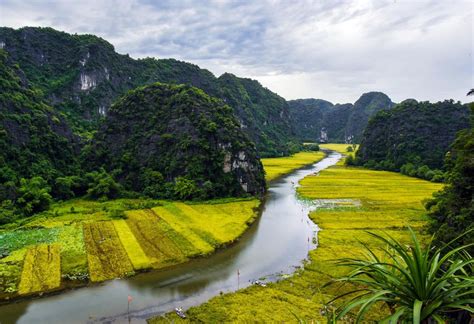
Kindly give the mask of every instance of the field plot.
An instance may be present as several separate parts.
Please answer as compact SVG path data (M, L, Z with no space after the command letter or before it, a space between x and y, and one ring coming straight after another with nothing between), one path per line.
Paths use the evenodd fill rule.
M266 175L266 180L271 181L276 179L293 171L303 167L319 161L324 158L325 154L322 152L299 152L289 157L267 158L261 159Z
M87 275L87 258L84 240L82 224L76 223L72 225L61 227L56 241L61 247L61 273L71 279L81 276Z
M104 202L76 200L53 204L52 210L36 215L12 229L0 229L0 299L10 298L19 294L27 294L47 291L59 287L61 277L64 288L72 284L102 281L131 275L136 271L161 268L185 262L190 258L211 253L215 248L235 240L242 234L257 214L257 208L260 203L258 199L226 199L197 203L190 203L133 199L121 199ZM46 255L44 250L48 245L53 262L49 265L55 269L47 268L42 262ZM49 277L41 277L43 272L54 274ZM125 215L126 219L116 217ZM148 208L156 206L153 210Z
M380 244L367 234L366 230L380 234L386 233L400 240L409 240L406 225L418 230L427 223L422 200L432 197L432 193L440 189L441 185L391 172L375 171L358 168L348 168L341 166L334 166L314 176L309 176L301 181L300 194L307 199L345 199L362 202L357 206L330 208L323 208L312 212L310 216L322 229L318 234L318 248L309 252L310 262L306 263L303 270L298 271L290 278L269 285L265 288L252 286L237 292L216 297L199 306L189 309L186 313L190 322L295 322L295 314L301 322L313 322L322 323L328 321L321 313L324 304L328 302L336 295L345 292L339 285L326 287L322 286L334 277L345 273L345 269L334 264L336 259L361 255L364 246L376 247ZM369 315L368 321L379 319L387 314L387 309L380 308ZM156 318L148 321L152 323L175 321L179 320L175 314L171 314L164 318Z
M121 243L114 226L111 221L103 221L105 222L87 223L84 224L84 238L86 245L89 273L91 281L96 282L125 276L133 271L133 267L124 248Z
M138 211L131 211L127 212L128 218L126 222L137 241L143 250L153 268L160 268L186 261L186 257L176 245L157 224L158 218L152 210L140 210Z
M60 286L61 280L60 251L60 246L56 244L41 244L28 249L25 258L19 286L19 294L28 294L36 292L51 290Z
M219 203L210 203L188 204L180 202L168 203L161 207L153 208L154 212L162 218L172 227L178 232L190 240L190 242L204 254L208 253L218 246L233 241L242 234L256 215L256 210L259 204L258 200L252 199L233 202Z
M186 215L181 212L173 203L168 203L163 206L152 208L153 212L168 223L171 228L182 236L186 238L193 246L203 254L207 254L212 252L215 248L211 244L206 241L199 235L190 227L190 218Z
M25 248L23 249L16 250L6 257L0 259L0 295L2 298L4 294L6 296L9 294L18 292L18 285L22 270L23 262L27 249Z
M129 226L125 220L118 220L113 222L115 229L122 244L125 249L134 269L137 270L151 268L151 262L143 250Z

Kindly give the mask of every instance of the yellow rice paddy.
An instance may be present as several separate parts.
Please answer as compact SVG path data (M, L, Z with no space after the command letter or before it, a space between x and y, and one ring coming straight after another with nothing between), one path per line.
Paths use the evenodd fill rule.
M289 157L269 158L261 159L266 175L266 181L272 181L282 176L305 166L310 165L321 160L326 155L322 152L318 151L319 152L300 152L293 155Z

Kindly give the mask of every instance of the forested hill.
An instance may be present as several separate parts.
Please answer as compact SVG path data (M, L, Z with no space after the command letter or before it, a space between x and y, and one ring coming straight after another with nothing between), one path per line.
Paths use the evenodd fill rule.
M26 27L20 29L0 28L0 47L8 52L11 63L18 64L31 84L42 91L49 104L64 114L76 133L88 137L97 127L101 117L106 116L109 108L116 99L131 89L156 82L179 84L188 84L202 89L209 95L223 99L231 106L243 129L256 144L261 156L288 154L296 141L288 117L288 105L283 98L263 87L256 81L225 74L218 79L210 72L195 65L171 59L157 59L149 58L136 60L115 52L113 45L98 37L91 35L72 35L49 28L40 28Z
M437 103L419 102L409 98L388 111L380 112L371 119L364 133L356 158L356 163L373 168L401 171L407 174L431 180L438 176L434 170L442 169L445 156L459 131L469 127L469 106L449 100Z
M39 90L29 86L25 79L23 72L16 66L11 66L8 62L6 52L0 49L0 181L0 202L5 199L11 199L14 192L13 188L19 181L21 177L41 176L48 181L58 177L75 172L77 168L76 156L79 152L79 139L74 135L63 117L42 101L41 94Z
M171 85L156 83L151 85L133 90L112 106L105 122L94 136L90 145L85 148L84 155L87 169L94 170L102 167L116 176L119 181L126 189L141 192L152 197L164 197L181 199L238 196L245 194L262 195L265 187L263 168L253 144L242 131L230 107L220 100L209 96L200 89L184 85Z
M370 92L364 94L353 104L333 104L327 101L319 99L302 99L289 101L291 122L299 138L304 141L348 142L359 143L363 132L371 116L382 110L388 110L395 105L386 94L379 92Z

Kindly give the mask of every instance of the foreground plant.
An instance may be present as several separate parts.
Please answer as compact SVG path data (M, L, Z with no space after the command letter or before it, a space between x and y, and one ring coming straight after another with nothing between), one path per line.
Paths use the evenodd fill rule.
M354 285L355 289L338 296L329 303L331 307L334 301L348 296L353 297L335 310L336 320L341 320L351 312L355 313L357 322L363 320L366 314L370 314L373 307L382 303L388 306L391 314L381 321L390 323L405 322L419 323L423 321L435 321L441 323L445 322L443 318L464 312L469 316L467 312L473 313L474 295L473 260L467 251L472 244L461 246L451 250L449 243L439 248L432 248L431 243L423 248L413 231L410 229L412 244L407 247L389 235L384 237L374 233L368 233L374 238L384 244L387 248L382 248L379 254L367 247L366 259L359 259L349 258L341 260L337 263L352 269L348 276L337 279L332 282L347 283ZM463 235L472 235L472 229Z

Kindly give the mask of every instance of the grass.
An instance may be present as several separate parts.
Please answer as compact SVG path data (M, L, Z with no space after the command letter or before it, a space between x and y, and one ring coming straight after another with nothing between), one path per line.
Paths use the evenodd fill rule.
M300 152L293 155L289 157L269 158L261 159L266 175L266 181L272 181L295 170L314 163L320 161L325 155L324 153L319 151L320 152Z
M363 246L377 247L380 243L367 234L366 229L380 234L387 233L398 239L408 242L410 237L405 227L409 225L420 231L427 221L422 201L441 188L440 185L390 172L374 171L357 168L348 168L338 165L323 171L318 175L307 177L300 182L299 194L306 199L349 199L360 200L361 207L340 207L333 209L321 209L310 213L310 218L322 228L318 235L318 248L309 252L309 260L302 269L289 278L275 283L269 284L267 288L252 286L237 292L216 297L199 306L190 308L186 313L190 322L295 322L297 317L304 322L326 322L326 317L321 313L324 309L324 304L340 293L345 291L343 286L334 285L322 288L333 277L345 273L346 269L334 265L334 259L356 256L364 251ZM169 314L164 318L149 319L150 323L181 321L175 314ZM384 315L387 310L383 308L375 309L367 320L374 320Z
M20 295L38 292L39 283L22 279L21 291L19 286L22 273L41 278L48 276L49 268L38 266L30 251L42 250L44 246L52 245L58 251L59 277L65 287L69 282L86 284L88 280L95 282L131 275L135 272L152 268L156 269L184 262L190 258L211 253L218 247L236 240L241 235L256 216L259 200L246 198L234 199L228 198L204 202L192 202L188 203L133 199L121 199L104 202L89 201L77 199L61 203L55 203L50 210L0 229L0 254L4 255L0 260L0 299L7 299ZM57 288L56 284L41 285L41 292ZM117 219L115 215L124 214L128 219Z
M21 295L44 291L51 290L60 286L61 278L60 251L60 246L56 244L41 244L28 249L25 256L24 263L18 290Z

